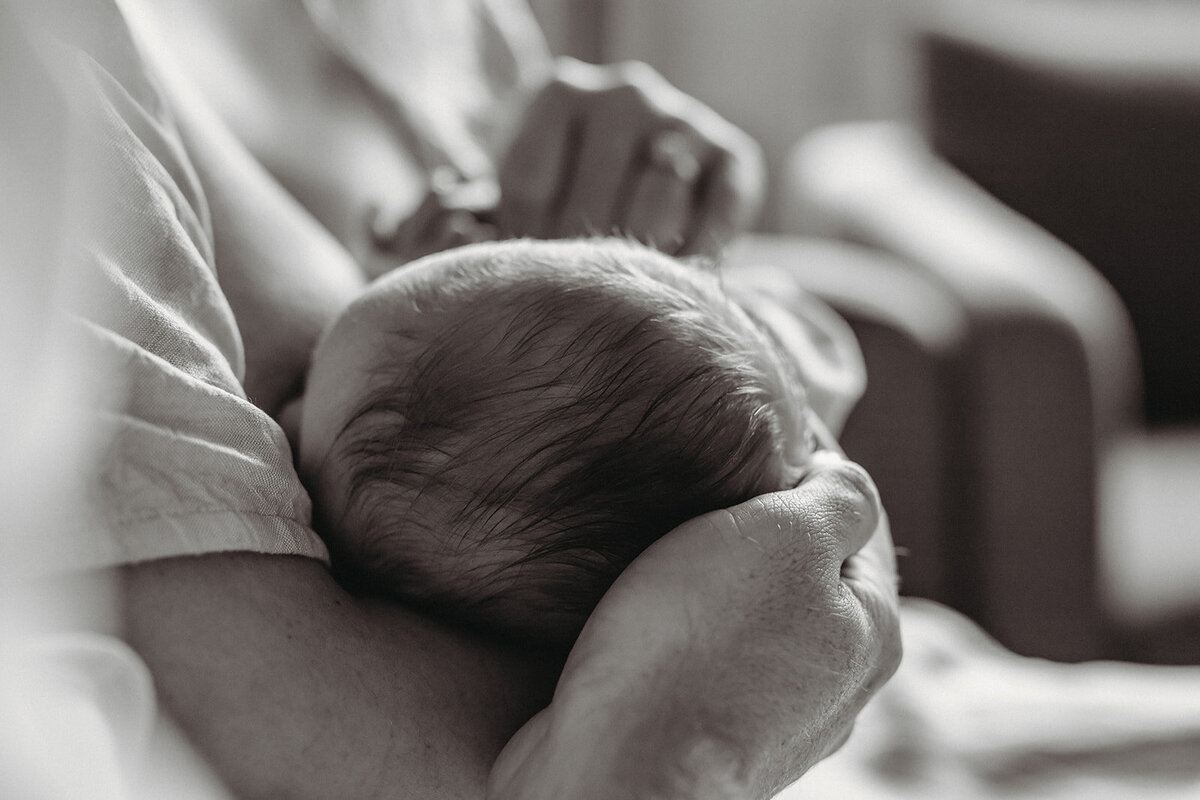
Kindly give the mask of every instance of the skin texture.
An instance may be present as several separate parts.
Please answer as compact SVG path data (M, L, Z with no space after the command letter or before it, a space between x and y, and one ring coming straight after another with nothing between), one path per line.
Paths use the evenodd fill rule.
M498 174L451 186L428 185L423 168L398 138L385 103L320 41L299 2L268 0L251 4L227 0L163 0L145 5L161 22L162 36L233 130L267 168L373 275L439 249L504 236L557 237L625 233L674 253L713 252L755 220L766 188L761 150L751 138L699 101L680 92L646 64L592 65L564 58L550 65L552 74L542 86L531 86L529 104L506 137L512 142L498 157ZM650 164L655 140L672 131L677 144L694 166L680 175ZM396 226L371 233L375 211L383 208Z
M403 609L359 602L337 587L322 564L306 559L234 553L162 560L123 569L125 637L150 666L161 702L238 797L328 798L333 797L480 797L492 760L516 727L545 703L558 665L453 633Z
M899 656L889 545L869 481L859 469L829 454L797 490L771 495L684 524L637 559L604 598L567 661L550 705L521 728L492 768L493 759L519 725L545 703L559 664L447 630L399 607L360 602L341 591L321 565L304 559L238 553L162 560L123 569L125 636L151 668L161 700L239 797L481 797L487 780L491 797L766 797L841 744L863 702L895 669ZM843 555L870 537L870 543L840 571Z
M895 672L900 656L891 544L869 477L833 453L825 451L808 479L796 490L767 496L688 522L644 552L618 580L591 617L568 660L550 707L525 725L508 745L492 772L489 796L499 798L605 797L718 798L769 797L842 744L864 702Z
M621 232L672 253L716 252L735 232L745 229L758 213L764 188L762 157L758 146L749 137L700 102L678 91L649 66L637 62L599 66L562 58L552 80L542 88L529 107L500 170L500 204L495 216L500 232L508 235L553 238ZM670 132L672 148L682 156L681 168L673 171L653 162L651 155L657 138Z
M801 487L687 523L641 556L606 596L571 655L550 705L510 743L490 778L494 797L724 797L735 789L756 798L798 774L842 741L855 712L873 688L894 669L899 652L893 566L885 530L842 569L844 555L861 547L878 519L877 497L861 471L837 459ZM125 635L149 665L164 705L239 797L481 797L496 753L549 696L560 665L453 632L402 608L362 603L338 587L321 564L296 558L235 553L168 559L123 568ZM303 378L307 349L355 290L342 268L353 260L179 88L179 121L213 211L219 276L243 328L249 396L269 410L286 407L289 391ZM269 313L287 322L282 332L251 317Z
M679 91L648 65L638 62L598 66L563 57L557 61L551 79L536 91L518 125L513 141L500 163L498 193L489 178L459 184L433 185L418 208L376 243L401 262L467 243L514 237L555 238L616 234L630 236L672 254L716 253L738 232L747 229L760 211L765 187L763 159L758 144L707 106ZM674 156L655 158L657 144Z

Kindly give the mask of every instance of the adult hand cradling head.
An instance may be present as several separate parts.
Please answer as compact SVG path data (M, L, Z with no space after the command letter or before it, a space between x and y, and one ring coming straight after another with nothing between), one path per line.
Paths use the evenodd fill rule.
M662 791L692 796L714 781L741 795L776 790L839 744L863 702L895 667L898 655L894 566L874 487L864 472L838 455L836 443L804 399L779 359L805 357L775 344L719 290L713 276L623 240L592 239L570 242L510 242L479 245L428 257L373 284L334 325L315 353L299 452L338 566L360 586L477 630L554 650L572 643L587 618L551 705L511 743L492 777L500 796L574 796L585 788L618 784L620 797Z
M614 797L713 798L769 797L842 744L864 702L895 672L900 656L895 571L889 534L873 484L861 468L828 451L819 454L807 478L795 489L768 495L685 523L645 551L616 582L591 617L565 666L552 705L529 722L509 743L492 772L489 796L500 798Z

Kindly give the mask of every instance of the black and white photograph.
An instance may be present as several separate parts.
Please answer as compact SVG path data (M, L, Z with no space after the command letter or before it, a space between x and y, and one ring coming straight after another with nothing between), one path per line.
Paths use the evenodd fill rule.
M1200 800L1200 0L0 0L0 799L49 800Z

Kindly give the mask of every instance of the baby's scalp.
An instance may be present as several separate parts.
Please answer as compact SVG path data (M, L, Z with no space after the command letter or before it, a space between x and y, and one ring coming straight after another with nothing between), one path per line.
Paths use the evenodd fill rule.
M394 344L375 353L358 405L347 413L327 463L340 480L345 512L328 526L332 546L377 588L426 602L460 618L479 617L510 628L573 630L621 568L656 537L690 517L786 484L779 405L803 402L765 337L721 292L716 281L653 251L617 240L556 243L521 242L475 246L436 257L373 287L360 309ZM379 341L370 323L354 332L361 341ZM532 622L530 604L542 609Z

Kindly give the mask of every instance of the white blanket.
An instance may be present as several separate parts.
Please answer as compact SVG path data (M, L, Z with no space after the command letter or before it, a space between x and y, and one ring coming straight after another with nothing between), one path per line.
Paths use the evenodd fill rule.
M863 713L848 744L783 793L780 798L856 798L864 800L1041 798L1091 800L1146 800L1200 798L1200 667L1173 667L1104 662L1070 665L1020 657L1003 649L969 620L943 606L923 601L907 601L902 616L906 658L896 676Z

